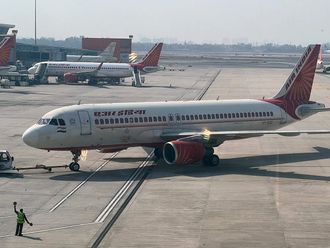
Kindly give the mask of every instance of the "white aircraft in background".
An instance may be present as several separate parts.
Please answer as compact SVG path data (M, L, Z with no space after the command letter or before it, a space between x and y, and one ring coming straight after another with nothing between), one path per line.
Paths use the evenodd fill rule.
M97 56L87 55L67 55L66 57L69 62L114 62L118 62L119 60L120 59L114 56L116 48L118 50L119 48L116 42L111 42L105 49L105 50L98 55Z
M324 73L328 73L326 72L330 71L330 66L328 65L324 65L323 60L322 53L322 49L320 49L320 51L319 56L317 61L316 70L320 70Z
M164 43L158 43L150 50L140 62L136 63L111 63L79 62L59 62L53 61L41 62L36 64L28 70L30 74L33 74L41 80L46 80L50 76L63 77L66 82L76 83L79 81L83 81L88 80L89 84L94 84L98 81L106 81L111 83L115 82L119 82L121 78L134 77L134 81L133 86L141 87L141 80L140 73L149 73L157 71L160 69L158 63L163 44Z
M308 134L321 134L330 133L330 130L276 131L278 129L322 111L330 111L324 104L310 101L310 97L320 45L309 45L289 77L277 95L272 98L255 100L248 99L238 100L219 100L176 102L153 102L94 104L72 105L56 109L45 114L39 121L24 132L22 139L28 145L40 149L48 150L71 151L74 156L73 161L69 166L71 170L79 170L79 157L82 151L90 149L98 149L102 152L113 152L137 146L150 147L155 148L154 153L156 157L163 157L167 164L188 164L201 161L208 165L218 165L219 157L215 155L213 147L216 147L228 140L242 139L270 134L276 134L286 136L295 136L303 133Z
M10 50L13 46L15 41L14 36L5 36L0 42L0 74L4 74L8 72L13 72L17 70L16 66L9 65Z

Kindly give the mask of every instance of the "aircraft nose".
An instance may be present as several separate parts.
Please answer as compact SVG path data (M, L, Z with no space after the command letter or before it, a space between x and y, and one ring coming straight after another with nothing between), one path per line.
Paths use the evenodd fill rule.
M33 147L37 148L39 141L39 136L38 131L33 127L31 127L25 131L22 136L23 142L28 145L32 147Z

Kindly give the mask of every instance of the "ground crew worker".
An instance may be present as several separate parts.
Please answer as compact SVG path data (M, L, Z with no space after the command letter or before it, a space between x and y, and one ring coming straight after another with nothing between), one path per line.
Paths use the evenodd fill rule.
M22 235L23 225L25 221L31 226L34 224L30 222L29 222L24 212L23 213L23 209L20 209L20 211L17 211L16 207L17 203L15 202L13 203L14 207L14 212L16 213L17 217L17 223L15 235L24 236Z

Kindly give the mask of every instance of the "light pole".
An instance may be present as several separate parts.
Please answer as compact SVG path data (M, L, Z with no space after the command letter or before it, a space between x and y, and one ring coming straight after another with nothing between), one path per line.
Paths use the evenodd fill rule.
M36 10L37 12L36 3L37 5L36 0L35 1L35 21L34 19L35 23L35 40L34 38L35 42L35 45L37 45L37 30L36 15L37 15Z

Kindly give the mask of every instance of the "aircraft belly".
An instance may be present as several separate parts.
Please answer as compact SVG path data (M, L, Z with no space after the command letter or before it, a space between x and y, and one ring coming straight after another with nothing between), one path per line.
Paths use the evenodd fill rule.
M106 146L115 145L121 145L142 144L157 143L161 142L160 135L161 131L151 129L139 128L110 128L108 129L100 129L97 134L98 138L98 145Z

